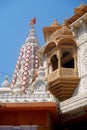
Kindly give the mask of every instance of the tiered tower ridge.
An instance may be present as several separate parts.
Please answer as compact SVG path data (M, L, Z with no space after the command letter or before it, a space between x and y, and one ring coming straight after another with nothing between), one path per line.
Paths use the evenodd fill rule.
M17 89L18 92L18 88L20 92L26 93L28 89L29 88L32 81L32 77L33 79L34 74L37 70L39 66L39 61L38 54L39 48L38 39L37 41L35 30L33 26L30 30L28 37L26 39L24 44L20 50L20 52L16 66L13 77L11 85L11 88L14 89L12 90Z

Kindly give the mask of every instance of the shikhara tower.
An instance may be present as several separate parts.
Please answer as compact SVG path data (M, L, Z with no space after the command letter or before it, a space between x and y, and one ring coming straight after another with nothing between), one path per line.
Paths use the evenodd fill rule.
M21 47L20 52L16 66L12 81L11 86L11 87L13 90L13 92L16 91L19 93L26 93L28 92L26 91L31 89L31 85L32 79L39 66L39 61L38 54L39 48L38 39L37 41L35 30L33 25L35 24L32 24L29 34L25 41L24 45Z

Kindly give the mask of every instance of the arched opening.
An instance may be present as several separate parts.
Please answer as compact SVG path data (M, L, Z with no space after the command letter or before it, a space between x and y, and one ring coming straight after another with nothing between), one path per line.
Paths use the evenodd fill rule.
M54 71L54 70L58 69L58 60L57 55L53 55L51 59L52 70Z
M76 47L77 46L76 42L72 39L68 38L64 38L60 40L58 44L58 46L63 46L61 45L66 46L71 46Z
M61 66L67 68L74 68L74 58L73 58L71 53L66 51L67 52L63 52L61 59Z
M43 56L44 55L48 53L54 49L55 47L56 49L56 43L55 42L52 42L48 43L48 44L45 48L43 52Z

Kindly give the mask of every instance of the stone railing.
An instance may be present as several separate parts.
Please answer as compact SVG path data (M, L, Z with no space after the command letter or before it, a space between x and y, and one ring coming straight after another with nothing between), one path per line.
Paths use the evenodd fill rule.
M51 75L50 73L47 78L48 80L48 82L56 80L57 78L66 77L77 77L76 72L75 74L76 69L72 68L61 68L56 70L52 72L51 71Z
M61 74L61 76L66 77L73 77L74 75L74 69L70 68L61 68L61 72L60 70Z
M0 95L0 103L11 102L55 102L55 98L50 95L52 94L48 93L38 93L40 94L36 93L35 94L33 93L34 94L22 95L17 95L13 94L9 93L11 94L4 94Z
M56 80L59 76L59 70L56 70L54 71L50 74L48 75L47 80L50 81Z

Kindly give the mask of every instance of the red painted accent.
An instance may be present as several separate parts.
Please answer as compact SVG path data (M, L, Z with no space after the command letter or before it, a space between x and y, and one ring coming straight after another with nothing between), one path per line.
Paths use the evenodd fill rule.
M33 18L32 20L31 18L30 25L35 24L36 24L36 18Z
M17 125L15 126L22 125L47 125L48 123L48 115L50 114L53 121L56 121L57 120L57 116L56 118L57 114L56 103L49 102L45 102L43 103L4 103L3 107L1 108L0 106L0 125Z

